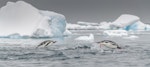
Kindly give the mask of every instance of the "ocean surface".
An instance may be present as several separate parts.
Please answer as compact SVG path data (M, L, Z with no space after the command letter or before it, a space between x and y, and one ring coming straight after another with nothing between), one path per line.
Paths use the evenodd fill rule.
M37 49L36 48L37 45L41 42L45 40L56 40L54 39L48 38L50 39L15 39L1 38L0 41L0 67L150 67L150 34L146 34L149 33L150 33L150 32L144 32L145 34L142 32L133 35L140 37L134 39L130 38L116 37L111 37L105 36L100 33L96 31L72 31L75 33L72 35L68 36L63 39L60 39L57 43L50 46L44 47L42 46ZM95 42L103 40L111 40L119 44L123 49L117 50L117 49L112 52L108 50L107 50L104 52L100 51L102 50L95 49L91 49L95 43L80 41L74 41L74 39L80 36L87 35L87 36L91 33L93 33L95 38Z

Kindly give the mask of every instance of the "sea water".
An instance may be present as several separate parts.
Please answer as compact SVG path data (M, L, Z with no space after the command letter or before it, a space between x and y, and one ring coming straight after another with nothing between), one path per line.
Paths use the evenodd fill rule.
M150 35L148 34L136 34L139 38L133 40L128 39L124 39L121 37L108 37L101 35L96 35L98 34L94 32L95 42L103 40L111 40L115 42L121 46L123 48L119 50L116 49L113 53L109 51L102 52L99 50L95 49L91 49L94 43L86 42L82 41L78 43L79 42L73 40L78 37L84 35L82 34L80 35L74 34L70 36L64 38L64 40L55 44L51 45L53 46L42 47L42 46L37 49L36 48L37 45L41 42L48 39L11 39L1 38L0 41L0 67L150 67L150 43L149 38L150 40ZM88 35L92 32L86 32L87 36Z

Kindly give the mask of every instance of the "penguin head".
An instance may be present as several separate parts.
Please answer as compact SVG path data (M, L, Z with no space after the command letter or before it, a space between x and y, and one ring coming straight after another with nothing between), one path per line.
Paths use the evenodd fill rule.
M53 41L53 43L56 43L58 41Z
M109 44L111 43L107 41L102 41L98 42L95 42L102 45Z

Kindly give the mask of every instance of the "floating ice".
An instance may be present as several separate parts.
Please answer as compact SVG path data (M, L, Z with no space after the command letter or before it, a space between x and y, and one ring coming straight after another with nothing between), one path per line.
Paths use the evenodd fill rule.
M90 22L92 23L88 22L83 22L79 21L79 22L76 23L78 24L74 24L68 23L66 28L72 30L92 30L105 29L110 29L110 24L112 23L108 22L110 23L106 22L101 22L100 24L98 23L94 23Z
M38 37L58 37L63 36L63 34L66 29L66 21L64 16L60 14L54 12L46 11L39 10L31 5L23 1L19 1L15 2L8 2L5 6L0 9L0 36L8 36L14 34L18 34L20 36Z
M110 29L110 25L113 23L110 22L101 22L99 28L100 29Z
M74 24L68 23L66 27L68 29L74 29L72 30L80 29L80 25L76 24Z
M130 25L128 25L125 27L123 28L128 31L130 30L132 31L141 30L145 30L146 25L140 21L138 21Z
M77 41L85 41L94 42L94 36L95 35L91 34L88 36L80 36L75 39Z
M118 30L122 29L128 31L140 31L138 30L146 31L144 30L149 31L150 29L150 25L146 24L145 24L142 22L141 22L139 17L132 15L128 14L124 14L122 15L117 19L113 22L101 22L100 24L91 22L82 22L80 21L76 23L78 24L67 24L67 29L76 30L81 30L79 29L86 30L103 30L101 29L108 30Z
M138 39L140 37L133 35L127 37L123 37L123 39L130 39L131 40Z
M109 36L128 36L128 32L125 30L107 30L103 32L104 35Z
M150 25L146 24L145 30L148 31L150 31Z
M122 15L116 20L111 24L118 27L124 27L131 24L140 20L140 18L136 16L128 14L124 14Z
M66 28L72 30L87 30L98 29L100 27L98 26L86 25L73 24L69 23L69 25L68 23Z
M132 15L128 14L124 14L122 15L110 25L111 27L111 29L123 29L128 31L131 30L129 31L133 30L132 31L144 30L148 30L147 26L146 25L146 24L142 23L144 22L141 22L139 17Z
M73 33L71 32L68 30L67 29L64 33L64 35L71 35Z
M77 24L82 25L88 26L89 25L94 26L98 26L100 24L92 22L88 22L78 21Z

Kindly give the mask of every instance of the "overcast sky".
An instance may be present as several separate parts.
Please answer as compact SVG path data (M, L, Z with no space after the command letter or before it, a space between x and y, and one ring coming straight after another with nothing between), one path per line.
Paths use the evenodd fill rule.
M150 0L22 0L30 3L37 8L43 10L47 10L54 11L61 14L65 15L68 22L69 23L75 23L78 21L97 22L99 22L98 23L103 21L112 22L118 18L121 14L132 14L140 17L142 22L150 24L150 6ZM7 1L19 1L17 0L0 0L0 7L1 7L5 5Z

